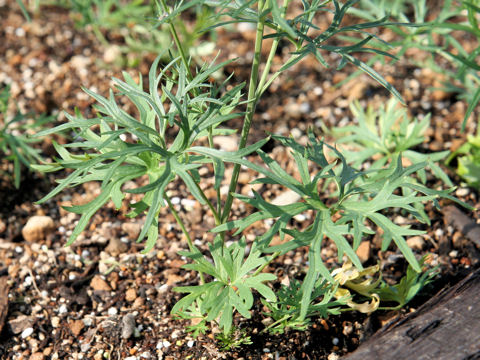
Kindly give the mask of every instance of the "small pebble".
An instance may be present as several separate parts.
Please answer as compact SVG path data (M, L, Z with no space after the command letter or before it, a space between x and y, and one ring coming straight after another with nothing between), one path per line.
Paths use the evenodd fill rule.
M336 346L339 344L339 339L335 337L332 339L332 343L335 347Z
M126 314L122 319L122 330L121 335L123 339L129 339L135 332L135 318L133 314Z
M26 328L26 329L22 331L21 336L24 339L28 337L33 334L34 329L31 327L30 327Z
M469 188L460 188L456 190L455 195L459 197L463 197L467 196L470 192Z
M88 327L92 326L94 321L92 317L87 317L83 319L84 324L87 328Z
M457 250L453 250L449 252L449 257L454 258L456 258L458 256L458 252Z
M305 114L310 112L311 110L310 104L306 102L302 103L301 102L299 109L301 113Z
M321 96L323 93L323 89L321 87L317 86L313 89L314 94L317 96Z
M108 314L109 316L113 316L117 315L118 311L118 309L114 307L110 307L108 310Z
M298 214L294 216L294 219L299 222L303 222L307 220L307 218L305 214Z
M190 210L195 206L196 202L195 200L189 199L182 199L181 201L182 207L183 205L186 209L190 209Z
M60 324L60 318L55 316L51 318L51 324L53 328L57 328Z
M425 240L420 236L414 236L412 237L407 239L407 244L411 249L416 250L422 250L425 246Z
M64 304L62 304L59 308L58 313L60 314L64 314L68 312L68 309L66 305Z
M15 31L15 35L19 37L21 37L25 36L25 30L22 28L17 28Z
M194 340L190 340L187 342L187 346L190 348L192 348L194 346L195 342Z

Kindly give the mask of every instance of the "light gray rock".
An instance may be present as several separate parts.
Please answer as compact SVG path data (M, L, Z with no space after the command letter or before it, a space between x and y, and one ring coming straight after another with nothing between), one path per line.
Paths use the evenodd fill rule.
M122 319L122 324L121 335L123 339L127 339L131 337L135 332L135 318L133 314L126 314Z

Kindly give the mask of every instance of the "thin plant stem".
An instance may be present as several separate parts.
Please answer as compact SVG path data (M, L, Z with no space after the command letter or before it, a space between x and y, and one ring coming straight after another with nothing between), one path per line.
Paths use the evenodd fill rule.
M282 253L280 252L276 252L274 253L273 253L268 261L257 269L253 275L254 277L256 276L263 271L263 269L267 266L276 258Z
M109 44L102 32L97 24L92 24L92 29L95 35L102 45L107 47Z
M183 233L186 237L188 245L191 251L195 248L195 247L189 234L183 222L178 213L175 209L170 199L166 193L164 193L164 199L166 200L171 212L181 229Z
M221 204L221 198L220 189L217 189L216 192L216 196L217 204L216 211L218 218L219 222L215 225L219 225L221 224L221 220L220 218L222 209ZM208 140L209 146L210 148L214 148L213 137L213 128L211 127L209 127L208 132ZM215 167L214 170L215 172Z
M192 251L196 251L200 252L193 243L193 242L186 228L184 223L175 209L168 195L164 191L164 198L166 201L173 216L180 227L187 240L188 245L190 250ZM202 272L199 272L200 279L200 283L204 285L204 277Z
M196 186L196 187L199 191L202 198L206 203L210 210L211 210L215 220L215 223L217 226L220 225L220 218L218 213L214 206L206 196L203 190L202 190L197 182L194 182Z
M256 34L254 56L250 76L248 96L246 113L244 119L240 140L238 148L240 149L245 148L253 117L258 99L256 96L259 70L261 59L261 51L264 31L265 19L261 15L263 11L265 2L261 0L258 3L258 18ZM233 194L237 186L241 165L235 164L232 175L226 201L221 216L221 222L223 223L228 219L233 201Z
M268 330L272 328L283 321L288 319L292 315L286 315L284 316L278 320L264 328L260 333L264 333L268 331Z
M184 49L181 42L180 41L178 34L172 21L170 20L169 19L168 23L172 36L174 39L175 44L180 54L180 56L185 67L187 71L187 76L190 81L193 80L193 75L191 71L189 62ZM166 4L165 0L160 0L161 5L165 14L168 15L168 8ZM198 89L194 88L195 89L192 89L194 96L198 96Z
M260 80L257 87L256 99L260 98L260 97L263 92L262 90L265 84L267 77L270 72L271 66L280 41L280 37L276 37L274 40L267 60ZM283 18L285 18L287 8L291 0L284 0L283 9L281 16Z

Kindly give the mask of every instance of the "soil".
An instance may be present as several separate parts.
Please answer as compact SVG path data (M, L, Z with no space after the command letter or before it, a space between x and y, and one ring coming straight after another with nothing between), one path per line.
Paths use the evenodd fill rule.
M95 197L99 190L99 184L87 184L80 190L67 190L41 206L34 203L53 188L56 177L23 170L20 190L15 189L7 176L0 181L0 347L1 359L324 359L333 360L354 350L384 324L413 311L439 290L455 283L479 266L479 251L461 229L441 209L426 208L432 224L421 228L427 232L421 246L415 250L418 257L429 254L428 267L439 266L440 274L407 307L397 312L378 311L370 315L348 312L325 319L314 318L309 330L273 335L261 331L265 328L262 304L257 299L252 319L234 319L239 330L251 338L251 343L224 351L212 332L195 338L184 330L190 322L171 318L170 310L181 295L172 291L175 286L197 284L196 274L180 268L188 261L177 253L188 246L172 215L165 211L160 214L160 237L155 249L145 255L140 253L144 245L135 243L142 219L128 220L122 208L117 212L112 204L98 212L87 229L71 247L63 247L79 216L65 211L61 206L85 203ZM81 90L82 86L106 95L113 77L120 77L123 69L135 77L139 72L146 76L155 54L141 54L137 67L129 67L111 56L123 39L113 32L104 34L111 45L103 46L88 28L77 28L67 10L56 6L42 6L27 23L15 0L2 0L0 4L0 87L10 83L13 101L9 112L15 111L15 105L24 113L44 113L56 116L56 124L65 121L62 110L72 113L76 107L87 117L92 114L91 99ZM284 74L280 81L274 83L257 108L251 142L262 138L268 132L304 138L309 127L348 125L354 120L348 106L354 100L377 107L390 98L386 90L364 75L336 87L355 69L347 67L340 72L323 68L313 59L308 59ZM374 66L404 95L411 116L433 115L426 141L420 147L424 152L454 149L467 137L459 129L468 105L453 95L432 87L438 83L438 75L427 69L416 67L412 61L401 60L396 65L380 64ZM225 71L235 73L235 81L245 81L252 55L252 31L244 29L241 34L220 30L217 46L221 51L219 60L238 57ZM206 249L213 235L206 231L214 226L206 209L189 204L191 197L179 181L168 189L201 249ZM368 240L372 249L365 260L365 265L381 262L384 277L392 282L398 281L407 266L395 247L381 253L376 236ZM304 276L306 258L305 249L279 258L267 269L277 274L279 280ZM28 220L35 216L48 216L53 222L52 230L34 241L28 241L22 232ZM478 190L469 188L450 169L444 168L457 186L456 196L474 207L479 207ZM291 157L273 141L266 150L292 173L296 171ZM338 266L334 244L327 243L322 252L325 262L332 267ZM254 174L248 172L240 178L240 192L248 194ZM46 157L55 155L51 140L47 139L36 145ZM274 198L285 192L284 188L266 187L261 190L264 196ZM233 217L243 216L249 210L243 203L234 203ZM249 242L263 230L260 226L250 228L245 235ZM278 65L291 49L286 45L278 51L275 61ZM463 210L475 226L480 223L479 213ZM420 59L426 55L417 49L408 53L411 59ZM466 133L474 133L475 124L470 120ZM2 161L2 170L11 171L11 165ZM300 219L297 225L305 227L310 219ZM393 36L389 30L383 30L379 36ZM432 179L431 187L443 186ZM334 64L338 60L328 56L329 63ZM125 103L126 111L134 110Z

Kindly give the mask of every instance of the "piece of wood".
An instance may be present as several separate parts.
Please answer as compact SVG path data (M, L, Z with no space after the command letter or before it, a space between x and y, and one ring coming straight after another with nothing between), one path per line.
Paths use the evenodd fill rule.
M0 277L0 333L1 333L7 316L8 310L8 295L9 289L7 281L8 281L8 277L6 276L2 276L4 277Z
M467 360L480 359L480 268L452 288L443 290L432 298L415 312L381 329L355 351L341 359L345 360L364 360L368 359L383 360L431 360Z

